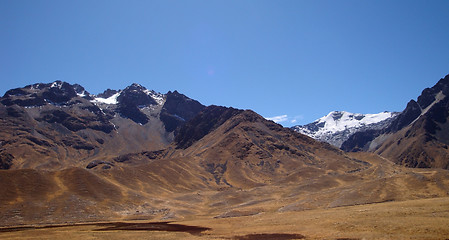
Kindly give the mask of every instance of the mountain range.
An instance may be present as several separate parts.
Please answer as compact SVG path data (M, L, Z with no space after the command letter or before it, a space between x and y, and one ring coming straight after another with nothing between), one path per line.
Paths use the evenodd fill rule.
M0 99L0 201L0 226L39 224L75 223L91 221L150 219L161 221L185 219L200 216L212 219L233 218L263 214L294 212L320 208L324 209L365 204L449 196L449 182L447 149L448 109L447 96L449 77L445 76L433 87L425 90L417 101L411 101L402 113L385 112L371 115L354 114L346 112L333 112L311 124L290 129L265 119L254 111L218 106L206 106L176 91L161 94L135 83L122 90L107 90L97 95L91 94L79 85L59 81L35 84L7 91ZM409 167L436 167L431 169L404 168ZM302 133L321 138L320 142Z
M11 169L29 168L53 170L71 167L84 167L91 163L99 162L109 162L117 155L146 150L161 150L173 141L175 129L203 110L205 106L175 91L162 94L151 91L138 84L133 84L122 90L117 91L109 89L97 96L89 94L84 88L76 84L72 85L61 81L57 81L49 84L36 84L7 91L0 101L1 133L0 167L4 169Z
M335 146L340 148L344 142L348 140L350 136L357 132L361 132L371 130L377 130L382 129L389 125L400 113L394 112L384 112L376 114L358 114L342 111L333 111L327 115L313 122L306 125L299 125L292 127L295 131L309 136L320 141L327 142Z
M419 167L424 168L433 167L449 169L448 136L448 126L449 107L448 102L449 74L431 88L424 89L416 101L412 99L401 113L393 113L385 112L377 114L355 114L344 112L332 112L312 123L302 126L294 126L294 130L312 137L318 140L328 142L346 151L363 151L374 152L395 162L410 167Z

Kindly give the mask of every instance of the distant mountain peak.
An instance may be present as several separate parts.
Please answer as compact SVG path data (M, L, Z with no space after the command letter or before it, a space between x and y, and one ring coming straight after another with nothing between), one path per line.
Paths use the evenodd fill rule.
M372 131L361 131L354 134L346 141L342 145L341 149L348 151L369 151L377 153L397 163L410 167L433 167L449 169L449 153L448 149L449 143L448 135L449 109L449 75L447 75L438 81L433 87L424 89L419 97L415 100L410 100L405 108L386 128Z
M147 88L137 83L132 83L132 84L128 86L123 90L126 91L142 91L147 90Z
M387 111L375 114L366 114L352 113L344 111L333 111L325 116L307 125L300 125L292 127L296 131L321 141L327 142L335 146L340 147L343 142L348 139L350 135L358 131L373 129L379 129L384 127L400 113L388 112Z
M0 169L20 167L22 160L31 166L36 166L44 162L49 157L52 162L41 168L60 166L73 166L79 163L79 157L88 158L95 163L97 157L107 152L113 152L119 154L145 150L157 150L172 142L174 137L174 131L199 113L206 106L178 92L163 94L148 89L139 84L135 83L122 90L113 90L109 89L97 95L91 95L80 84L72 84L58 80L48 83L38 83L19 88L8 90L0 100L0 121L2 122L0 132ZM64 160L73 158L78 160L72 162ZM30 156L25 160L22 156Z
M72 84L58 80L51 83L38 83L19 88L12 89L6 92L2 100L2 104L9 106L15 104L24 107L33 107L42 106L48 104L52 104L56 105L63 104L71 104L70 101L76 97L80 97L91 100L90 94L81 86L77 84L72 85Z
M95 95L95 99L93 100L98 101L100 102L104 100L101 99L107 99L120 92L120 90L116 90L110 89L109 88L107 89L102 93ZM116 97L115 98L116 100Z
M118 104L122 102L127 105L136 103L134 105L140 106L159 105L163 105L165 101L166 95L160 93L153 90L149 90L145 87L137 83L133 83L122 90L116 90L108 89L101 93L95 96L92 101L98 104Z
M61 89L63 85L68 84L59 80L57 80L52 83L51 84L50 88L57 88Z

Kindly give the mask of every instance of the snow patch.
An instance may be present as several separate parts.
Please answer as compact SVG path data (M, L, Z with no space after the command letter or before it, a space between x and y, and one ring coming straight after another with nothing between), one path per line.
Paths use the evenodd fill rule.
M119 92L115 94L108 98L102 98L98 97L93 99L95 100L92 100L93 103L97 103L112 104L117 104L118 102L118 100L117 99L121 92Z
M158 93L154 91L145 89L144 92L146 94L152 98L156 101L158 105L162 105L164 104L166 99L164 95L160 93Z
M41 84L34 84L36 85L31 85L30 88L30 90L34 90L39 89L40 85Z
M51 88L57 88L61 89L62 87L62 82L61 82L56 81L52 83Z
M320 129L317 133L328 132L334 132L343 131L349 128L357 128L362 126L380 122L392 117L393 113L389 112L384 112L376 114L356 114L343 111L341 112L332 112L318 120L318 124L320 123L324 123L324 127Z
M86 97L86 94L84 90L82 93L78 93L76 94L80 97Z

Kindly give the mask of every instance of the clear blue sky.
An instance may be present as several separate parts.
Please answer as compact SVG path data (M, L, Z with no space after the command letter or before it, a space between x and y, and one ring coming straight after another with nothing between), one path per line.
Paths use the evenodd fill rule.
M58 80L81 84L92 93L99 93L107 88L122 89L135 81L162 94L174 89L207 105L213 104L253 110L265 117L287 115L287 120L281 123L285 126L308 123L334 110L343 110L359 113L375 113L383 111L402 111L410 99L415 99L425 87L431 87L449 72L449 1L358 1L306 1L218 0L196 1L183 0L173 1L136 1L90 0L86 1L0 0L0 95L9 89L34 83Z

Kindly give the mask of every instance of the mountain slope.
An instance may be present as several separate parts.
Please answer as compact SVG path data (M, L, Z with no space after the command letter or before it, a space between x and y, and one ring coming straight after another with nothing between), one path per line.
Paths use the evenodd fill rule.
M362 150L375 152L396 162L411 167L434 167L449 169L448 135L449 131L449 97L449 75L447 75L431 88L424 89L422 93L417 100L411 100L405 109L387 128L376 131L356 133L342 145L342 149L349 151L357 151Z
M157 159L188 158L190 163L201 166L204 170L212 175L205 181L209 184L227 187L233 187L244 188L262 186L268 183L278 182L291 182L301 178L298 172L319 173L330 171L340 172L351 171L356 171L367 167L368 163L345 156L344 152L326 143L322 143L274 123L249 110L241 110L216 106L209 106L180 129L173 143L162 153L158 153ZM132 158L147 158L153 154L138 154Z
M88 169L78 167L51 171L29 169L7 170L0 171L0 183L3 193L0 197L0 225L97 221L116 219L149 219L165 221L200 216L211 218L227 218L254 215L266 212L276 213L319 208L329 208L379 202L441 196L448 196L449 174L444 170L427 170L417 171L400 167L373 154L360 153L354 154L346 153L326 143L319 142L263 118L252 111L214 106L209 106L181 127L173 142L164 150L124 154L116 158L115 165L108 169L96 167Z

